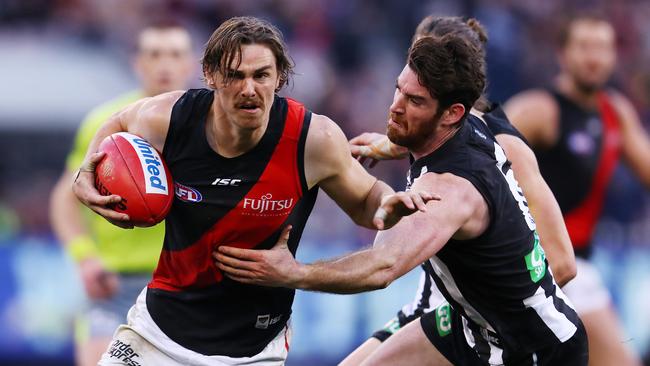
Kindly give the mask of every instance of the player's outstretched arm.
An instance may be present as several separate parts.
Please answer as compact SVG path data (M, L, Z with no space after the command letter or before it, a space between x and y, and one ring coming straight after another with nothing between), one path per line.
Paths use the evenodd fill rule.
M386 135L377 133L362 133L362 134L353 138L349 142L352 155L363 165L366 160L370 159L369 167L372 168L381 160L394 160L404 158L408 156L408 149L397 145L391 142Z
M650 155L650 139L640 122L639 117L634 107L630 101L620 93L613 93L612 100L620 121L621 133L622 140L621 144L622 150L622 156L624 160L646 188L650 188L650 165L647 160Z
M439 201L429 201L427 212L418 212L403 219L392 228L378 233L373 247L347 255L342 258L310 264L301 264L294 259L286 244L289 236L289 231L285 230L276 246L269 250L248 250L221 245L213 254L217 266L228 276L237 281L258 285L277 286L336 293L357 293L386 287L393 281L434 255L453 236L459 239L467 239L480 235L490 223L487 205L476 189L466 180L450 174L441 174L427 173L415 182L412 190L428 190L434 187L440 190L443 199Z
M536 224L541 243L546 253L554 277L559 286L563 286L576 276L576 267L574 251L571 242L559 205L552 192L541 175L535 155L525 142L519 138L511 135L501 134L495 136L512 164L512 169L519 184L523 191Z
M307 137L305 151L305 174L309 188L318 185L359 225L375 229L386 229L396 224L401 217L409 215L419 210L426 210L425 205L426 201L440 198L427 191L400 192L396 193L386 184L378 180L367 172L351 155L347 140L339 127L327 117L314 114Z
M75 195L82 203L114 224L124 228L132 228L128 215L112 210L111 205L120 202L121 198L117 195L101 196L94 186L95 174L95 168L103 157L103 153L97 153L98 146L104 138L118 132L128 132L142 137L158 150L162 150L169 127L171 112L174 104L183 93L179 91L162 94L155 97L142 99L132 104L109 118L96 133L90 144L83 163L75 175L72 189Z

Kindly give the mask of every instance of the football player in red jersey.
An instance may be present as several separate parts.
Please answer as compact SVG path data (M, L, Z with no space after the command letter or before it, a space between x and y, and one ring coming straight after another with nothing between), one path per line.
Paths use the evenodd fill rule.
M112 365L135 361L141 364L198 365L236 365L241 364L282 365L287 355L290 335L289 320L293 291L248 286L224 277L212 261L211 252L216 246L226 243L248 248L268 248L274 244L286 223L294 227L295 241L289 243L294 255L302 229L315 199L316 188L320 187L359 225L376 229L389 229L404 216L426 208L426 202L438 198L426 192L396 193L388 186L370 175L351 157L346 138L338 126L327 117L309 112L300 103L276 95L290 77L292 66L279 31L267 22L251 17L238 17L224 22L208 41L203 59L203 70L209 89L178 91L140 100L108 119L93 139L73 189L83 203L117 225L130 227L128 216L111 210L110 205L120 201L118 196L101 197L94 187L94 167L103 155L95 153L99 142L106 136L119 131L127 131L141 136L162 152L176 182L201 193L201 201L187 201L178 196L166 221L166 234L161 257L152 282L141 294L129 314L128 324L119 328L109 349L102 358L101 365ZM214 183L227 179L238 184L222 186Z

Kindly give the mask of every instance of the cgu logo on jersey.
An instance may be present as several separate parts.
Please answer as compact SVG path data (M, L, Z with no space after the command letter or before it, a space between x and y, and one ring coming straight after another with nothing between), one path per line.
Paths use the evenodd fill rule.
M138 137L138 136L126 133L119 133L119 135L126 139L132 146L136 152L139 158L145 180L146 188L146 193L157 194L161 194L165 195L169 194L167 181L164 167L163 167L161 159L157 151L146 141Z
M294 205L294 199L292 198L288 199L274 200L271 193L267 193L258 199L250 198L245 198L243 204L243 209L252 212L244 214L259 216L273 216L288 215L291 209Z
M199 202L202 200L202 196L200 192L194 188L183 185L175 181L175 195L181 200L187 202Z

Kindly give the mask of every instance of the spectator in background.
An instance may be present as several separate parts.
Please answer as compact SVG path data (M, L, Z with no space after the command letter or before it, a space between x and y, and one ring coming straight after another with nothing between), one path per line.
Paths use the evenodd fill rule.
M185 89L193 72L192 43L187 30L173 23L159 23L143 28L138 35L134 69L140 80L141 89L123 95L96 108L90 112L78 130L72 150L68 156L65 169L51 195L50 215L53 228L57 237L77 264L86 293L90 300L90 306L78 318L75 331L76 345L76 360L78 365L96 365L108 345L117 326L125 321L127 312L137 295L150 279L159 255L164 234L164 225L160 224L152 228L127 230L114 226L97 215L86 215L89 211L78 202L71 189L73 171L80 166L91 139L104 121L127 105L140 99L179 89Z
M628 99L619 92L605 87L613 72L616 60L616 34L611 24L600 16L584 15L574 18L568 22L560 37L559 62L561 69L552 89L525 91L512 97L505 106L506 113L536 152L541 172L560 204L577 258L577 277L563 289L573 302L587 329L590 353L590 365L639 365L640 361L626 345L618 319L612 308L610 296L603 284L598 271L588 262L593 234L603 206L606 189L620 156L646 186L650 188L650 140L641 125L636 111Z

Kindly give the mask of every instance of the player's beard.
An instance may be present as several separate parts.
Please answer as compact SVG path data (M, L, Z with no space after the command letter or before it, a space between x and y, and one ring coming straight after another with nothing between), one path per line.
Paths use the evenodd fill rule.
M603 85L598 83L588 82L575 78L574 77L574 82L579 92L584 95L592 95L602 89Z
M431 122L419 125L419 128L414 129L410 128L405 128L406 124L404 120L399 118L395 114L391 114L388 116L402 128L394 128L389 124L387 127L386 133L390 141L394 144L408 148L411 151L416 150L427 143L433 136L439 123L440 117L437 113Z

